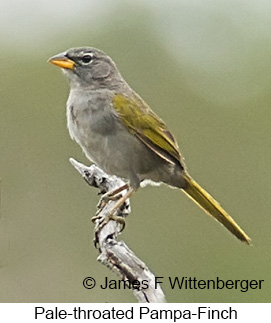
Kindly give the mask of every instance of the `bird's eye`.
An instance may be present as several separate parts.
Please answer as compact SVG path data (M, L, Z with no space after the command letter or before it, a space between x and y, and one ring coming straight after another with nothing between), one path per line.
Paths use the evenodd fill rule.
M82 61L85 65L86 64L90 63L93 58L94 57L90 54L86 54L82 56Z

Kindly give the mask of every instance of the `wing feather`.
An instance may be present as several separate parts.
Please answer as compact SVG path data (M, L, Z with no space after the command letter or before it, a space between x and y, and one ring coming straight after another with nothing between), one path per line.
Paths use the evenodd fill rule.
M113 102L114 108L124 124L132 134L136 135L140 140L161 157L171 163L181 163L181 155L179 151L177 142L174 137L165 124L148 106L140 97L135 95L131 98L129 98L120 94L115 94Z

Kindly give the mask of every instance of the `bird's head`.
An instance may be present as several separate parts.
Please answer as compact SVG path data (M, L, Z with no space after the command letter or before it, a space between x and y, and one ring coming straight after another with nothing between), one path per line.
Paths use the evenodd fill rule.
M94 88L107 88L112 89L116 88L121 84L125 82L119 72L114 62L110 57L100 50L90 47L82 47L78 48L72 48L62 53L56 55L50 58L49 62L62 68L64 73L70 81L71 87L81 86Z

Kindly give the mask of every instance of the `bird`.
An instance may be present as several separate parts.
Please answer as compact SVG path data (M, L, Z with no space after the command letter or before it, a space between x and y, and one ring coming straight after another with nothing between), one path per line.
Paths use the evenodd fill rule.
M233 235L246 244L250 244L251 239L213 197L194 180L189 174L177 142L174 136L165 123L129 85L122 76L114 61L103 51L93 47L79 47L69 49L52 57L47 61L61 68L69 82L70 90L66 106L67 116L67 123L70 137L78 143L89 160L108 173L124 179L126 184L113 192L106 193L105 200L111 198L121 191L127 189L125 193L116 204L111 213L112 219L117 210L138 188L146 183L159 184L163 183L171 187L180 189L209 215L226 227Z

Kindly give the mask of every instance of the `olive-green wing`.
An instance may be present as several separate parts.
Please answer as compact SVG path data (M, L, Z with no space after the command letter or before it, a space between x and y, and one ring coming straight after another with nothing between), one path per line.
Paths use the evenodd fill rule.
M172 163L181 163L181 156L179 151L177 142L163 121L155 114L152 111L144 101L139 97L135 95L131 98L128 98L120 94L116 94L113 101L113 105L119 116L124 124L132 134L136 135L139 139L157 154L164 159Z

